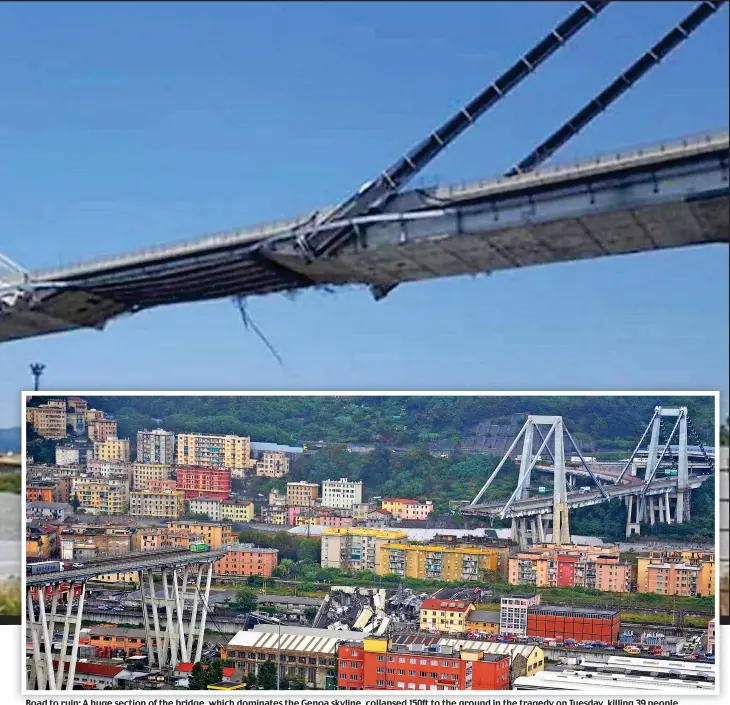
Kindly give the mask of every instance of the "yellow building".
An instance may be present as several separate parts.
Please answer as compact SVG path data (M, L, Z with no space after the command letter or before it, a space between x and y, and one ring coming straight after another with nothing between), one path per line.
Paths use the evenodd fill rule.
M474 604L463 600L453 600L434 598L423 600L420 609L420 616L419 625L422 630L461 634L467 630L466 625L469 614L475 610Z
M500 612L496 611L475 609L468 614L466 622L466 631L482 631L488 634L498 634L500 629Z
M138 585L139 581L139 574L136 570L129 572L121 572L106 574L94 577L94 582L117 584Z
M129 439L108 438L106 441L94 441L93 455L94 459L101 460L130 462L130 444Z
M131 487L136 491L146 490L150 481L157 480L170 480L170 466L166 464L144 463L137 462L132 465L131 476Z
M256 465L256 476L279 478L289 473L289 461L288 456L284 453L276 451L268 451L263 453L262 457Z
M288 482L286 490L286 503L290 506L312 506L319 497L319 485L315 483L311 483L304 481L298 482Z
M436 579L450 581L479 580L486 571L496 571L498 564L498 551L497 547L471 548L451 548L429 545L410 545L403 542L380 546L380 574L391 574L420 579Z
M184 507L184 492L175 490L151 491L132 491L129 496L129 515L134 516L156 517L168 519L178 519L183 511Z
M344 570L370 570L380 574L386 574L381 572L382 549L390 542L405 540L408 533L401 531L361 528L357 527L337 528L330 527L323 530L321 542L321 567L326 568L340 568Z
M263 523L282 526L287 524L288 518L288 511L286 506L277 505L261 506L261 519Z
M221 467L235 469L247 469L254 466L250 456L250 438L232 435L192 434L178 434L176 442L177 446L177 465L183 465L205 467Z
M31 424L36 433L46 438L55 439L65 438L67 434L67 418L65 402L61 405L57 400L50 400L48 404L35 407L26 407L26 422Z
M81 506L89 513L114 515L127 513L129 496L129 479L119 477L115 478L82 478L72 478L71 499L76 498Z
M209 545L212 550L216 550L221 546L233 543L233 535L231 525L227 523L198 521L192 521L183 520L179 521L171 521L167 522L168 529L175 531L182 530L188 531L191 534L203 535L205 542Z
M56 532L49 528L28 526L26 529L26 544L25 548L26 558L40 560L48 560L56 546Z
M221 516L222 520L227 520L236 523L249 523L253 521L254 517L254 504L250 501L243 501L239 503L225 501L221 503Z
M715 594L715 553L689 550L652 550L639 555L637 563L637 592L684 596L711 596Z

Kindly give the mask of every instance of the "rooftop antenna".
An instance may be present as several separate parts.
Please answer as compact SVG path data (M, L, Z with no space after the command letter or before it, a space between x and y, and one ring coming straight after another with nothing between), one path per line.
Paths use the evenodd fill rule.
M34 390L39 391L40 378L45 368L45 364L41 363L31 363L30 366L31 372L34 378Z

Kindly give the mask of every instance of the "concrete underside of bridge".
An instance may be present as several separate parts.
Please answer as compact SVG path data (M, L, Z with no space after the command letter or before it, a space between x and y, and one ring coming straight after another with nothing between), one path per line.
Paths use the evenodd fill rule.
M23 280L17 276L0 280L0 342L78 328L101 328L113 317L156 306L239 295L246 296L291 291L321 285L362 284L384 286L433 278L480 274L539 265L730 241L730 202L728 198L728 136L601 160L585 165L495 181L459 189L448 188L397 195L378 218L357 227L356 236L336 254L309 262L296 251L294 233L312 218L299 218L280 225L237 232L196 242L33 275L34 287L49 283L30 294L22 289Z

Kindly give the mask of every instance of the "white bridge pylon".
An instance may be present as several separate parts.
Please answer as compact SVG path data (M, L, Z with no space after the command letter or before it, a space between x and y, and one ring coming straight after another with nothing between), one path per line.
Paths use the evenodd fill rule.
M512 455L520 439L524 437L517 486L499 514L503 520L514 501L530 499L531 473L543 452L547 451L551 458L554 468L554 482L552 523L553 543L562 545L571 543L569 527L564 439L566 435L590 477L607 500L608 496L595 475L586 462L577 444L564 424L562 416L546 416L530 415L499 463L470 505L477 505L506 462ZM536 516L528 518L512 517L512 540L519 544L521 549L527 549L528 534L533 543L544 543L549 517ZM533 453L536 432L542 442L537 451ZM549 427L547 434L543 434L541 427ZM548 446L551 439L553 440L553 450Z
M147 653L150 669L173 670L180 662L201 661L213 569L213 562L155 569L151 568L138 570ZM32 645L32 656L27 674L27 690L73 691L87 581L65 581L59 580L46 585L26 586L27 623ZM62 627L63 634L59 650L54 650L54 633ZM67 605L60 604L68 584ZM46 593L49 586L53 589L50 604ZM74 594L80 584L80 592L77 603Z

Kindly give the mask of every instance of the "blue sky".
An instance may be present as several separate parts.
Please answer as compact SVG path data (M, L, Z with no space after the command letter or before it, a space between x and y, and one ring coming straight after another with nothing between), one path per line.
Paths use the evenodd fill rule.
M574 3L1 3L0 8L0 250L29 268L50 266L291 216L340 200L407 150L504 70L572 9ZM44 389L521 389L728 389L728 248L719 246L552 266L475 278L405 285L377 305L364 289L250 300L250 313L285 359L281 368L258 339L243 328L233 305L227 300L159 309L111 323L104 333L86 331L0 345L0 427L18 423L19 391L30 387L29 362L45 361ZM615 3L441 156L422 176L428 184L490 177L507 169L688 13L694 3ZM567 160L725 127L728 123L728 24L726 8L557 156ZM544 304L559 301L562 311L554 316Z

